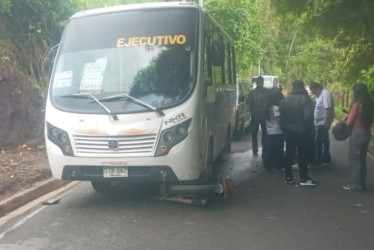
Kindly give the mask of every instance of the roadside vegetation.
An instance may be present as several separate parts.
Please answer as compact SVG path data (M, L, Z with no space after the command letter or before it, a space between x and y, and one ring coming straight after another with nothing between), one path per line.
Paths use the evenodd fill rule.
M290 83L296 79L303 79L307 84L313 81L325 83L338 99L347 92L348 102L338 102L338 109L347 108L350 98L351 86L357 82L365 82L374 94L374 59L373 55L374 37L374 17L372 13L374 9L374 2L366 0L347 1L335 0L325 1L299 0L204 0L204 6L233 38L236 44L237 53L238 77L248 79L259 74L278 75L285 87L286 91L290 89ZM51 0L0 0L0 88L11 88L10 95L0 97L12 99L10 103L27 106L37 105L37 109L42 110L48 84L48 55L51 48L58 43L64 27L69 17L75 12L86 9L114 5L156 1L136 0L71 0L67 1ZM9 133L8 129L17 129L26 130L30 127L14 126L17 122L22 123L29 116L16 116L21 107L11 112L2 112L11 108L12 104L4 107L0 101L0 117L2 121L9 120L10 124L0 126L0 145L18 143L30 134L17 131L9 132L16 134L13 139L4 139ZM41 135L43 130L32 125L33 135ZM33 101L20 101L22 97ZM17 84L28 85L20 88ZM43 114L38 114L38 120Z

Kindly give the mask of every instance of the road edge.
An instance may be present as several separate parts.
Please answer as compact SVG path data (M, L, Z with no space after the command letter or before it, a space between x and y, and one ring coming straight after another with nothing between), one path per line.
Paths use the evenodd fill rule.
M0 202L0 218L7 214L28 203L35 199L36 199L46 194L70 183L70 181L66 181L51 179L43 181L34 183L32 188L23 191L18 193Z

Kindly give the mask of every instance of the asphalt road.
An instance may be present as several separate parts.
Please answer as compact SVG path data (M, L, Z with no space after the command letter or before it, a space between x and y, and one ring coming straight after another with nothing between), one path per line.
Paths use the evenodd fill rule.
M305 249L370 250L374 249L374 163L372 157L368 157L369 190L365 192L350 192L342 189L347 173L347 142L343 143L332 141L332 154L333 158L331 166L310 170L310 175L319 182L317 187L285 186L283 173L275 171L268 172L263 169L260 157L254 158L249 150L250 142L248 134L242 141L233 143L231 154L227 154L219 165L219 175L229 177L235 181L236 185L235 195L229 199L212 199L209 208L194 207L160 200L156 197L154 189L147 187L137 189L132 192L119 192L108 196L94 192L89 183L81 183L55 198L61 199L56 205L37 204L0 227L0 250L11 250L63 250L76 250L129 249L133 250L158 249L166 250L201 249L213 250L222 249L288 249ZM299 174L295 170L295 178Z

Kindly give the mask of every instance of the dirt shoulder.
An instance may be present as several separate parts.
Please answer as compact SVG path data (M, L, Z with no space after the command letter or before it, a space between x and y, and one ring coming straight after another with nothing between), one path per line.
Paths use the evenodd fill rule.
M22 145L16 148L2 148L0 154L0 200L3 200L17 193L28 189L33 186L34 183L51 178L51 173L49 166L45 149L43 142L37 142L33 141Z

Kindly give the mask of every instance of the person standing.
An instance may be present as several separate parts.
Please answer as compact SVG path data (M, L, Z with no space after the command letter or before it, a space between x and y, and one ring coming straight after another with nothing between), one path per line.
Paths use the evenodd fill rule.
M250 107L251 117L251 126L250 124L252 139L252 147L253 155L258 155L258 141L257 137L259 126L261 126L262 136L261 140L262 144L263 151L266 150L265 142L266 134L266 108L269 90L263 87L264 83L264 77L260 76L256 78L256 88L249 93L248 99Z
M343 185L343 188L347 190L364 190L366 187L366 168L367 170L366 159L367 151L371 136L371 131L370 131L374 118L374 103L368 92L368 89L366 85L362 83L356 83L353 88L353 101L345 124L351 128L351 132L349 144L349 180L348 184Z
M314 112L314 116L316 128L315 135L315 152L314 165L326 165L330 163L331 159L330 151L329 130L334 119L334 101L331 93L327 89L323 88L321 84L314 82L310 83L310 89L312 93L316 96L316 102Z
M284 99L283 91L283 87L282 84L278 83L275 88L276 93L279 94L282 99Z
M267 133L266 140L267 149L264 153L263 161L266 169L276 168L276 169L280 170L284 169L285 162L284 155L284 140L282 132L280 125L280 118L279 105L283 99L281 95L275 91L274 91L269 95L267 107L266 124Z
M286 179L285 184L295 184L292 171L292 166L296 149L298 154L297 158L298 162L300 179L300 186L314 186L318 184L309 177L307 168L310 156L310 143L312 140L314 126L313 121L313 107L312 102L304 86L304 82L301 80L295 80L292 85L292 93L283 100L280 106L280 121L283 132L285 136L286 143L285 170Z

